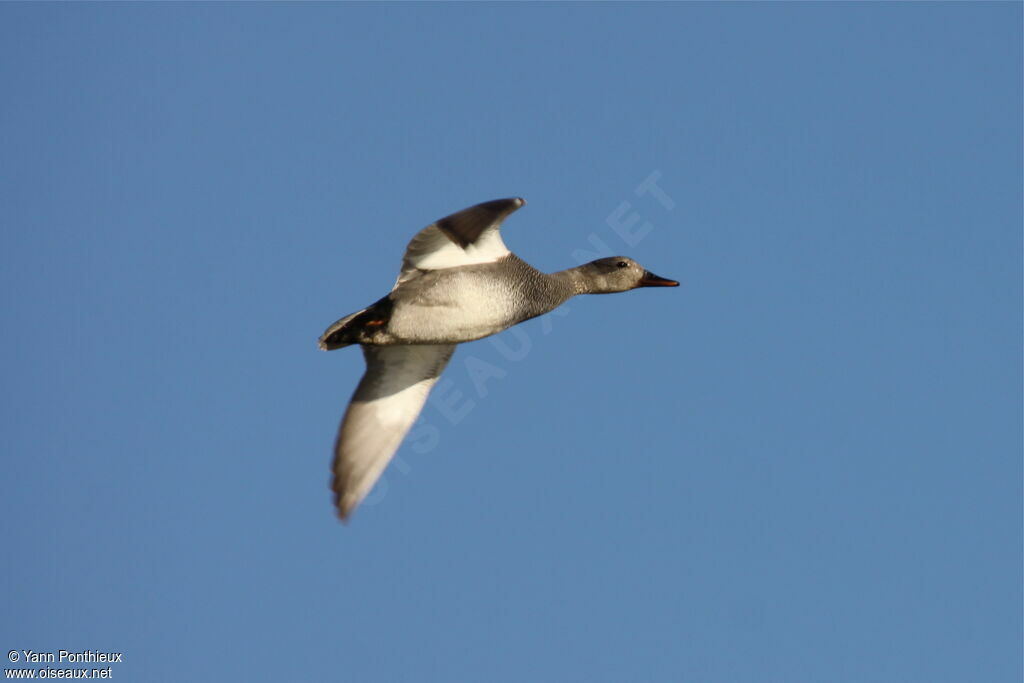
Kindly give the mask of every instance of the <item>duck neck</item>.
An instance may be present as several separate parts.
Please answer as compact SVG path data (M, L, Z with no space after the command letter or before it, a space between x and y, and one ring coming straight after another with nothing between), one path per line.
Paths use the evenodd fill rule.
M557 291L564 297L563 301L579 294L589 294L594 292L592 284L589 279L584 276L581 266L560 271L553 273L548 276Z

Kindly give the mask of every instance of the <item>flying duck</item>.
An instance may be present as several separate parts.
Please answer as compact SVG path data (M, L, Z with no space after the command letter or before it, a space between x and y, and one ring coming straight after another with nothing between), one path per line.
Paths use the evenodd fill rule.
M475 205L436 221L416 234L407 247L397 281L388 296L331 324L319 339L319 348L328 351L361 344L367 368L342 419L334 449L332 490L340 519L346 520L376 482L421 411L427 397L458 344L490 336L519 323L551 311L575 295L622 292L641 287L675 287L680 283L654 275L628 257L609 257L551 274L542 273L509 251L499 234L502 221L526 203L523 198L506 198Z

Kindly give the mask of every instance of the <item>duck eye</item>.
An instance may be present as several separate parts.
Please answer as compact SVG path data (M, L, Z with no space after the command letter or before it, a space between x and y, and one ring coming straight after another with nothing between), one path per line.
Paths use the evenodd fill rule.
M624 261L620 261L616 264L618 268L624 268L628 266L627 262Z

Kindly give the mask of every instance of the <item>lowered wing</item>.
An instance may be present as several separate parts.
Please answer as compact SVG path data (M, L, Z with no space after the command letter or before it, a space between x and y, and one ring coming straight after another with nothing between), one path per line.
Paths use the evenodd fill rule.
M340 426L335 448L332 488L340 517L345 520L374 485L398 448L420 412L430 391L448 362L455 348L455 344L434 345L363 346L367 369L356 390Z

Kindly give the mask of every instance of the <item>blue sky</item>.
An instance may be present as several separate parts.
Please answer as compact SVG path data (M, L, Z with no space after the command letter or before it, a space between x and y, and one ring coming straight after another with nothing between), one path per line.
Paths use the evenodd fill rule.
M497 4L7 4L0 5L3 335L0 341L4 482L0 505L5 551L0 645L8 649L121 651L120 680L565 681L1018 681L1021 671L1022 4L1018 3L513 5ZM358 351L318 352L315 340L330 322L381 297L392 285L407 239L432 220L480 200L523 195L530 204L505 223L505 243L541 270L568 268L591 250L627 254L682 287L572 300L563 313L460 348L444 378L445 404L428 404L417 432L348 527L333 518L327 483L334 430L363 366ZM636 190L651 177L664 195Z

